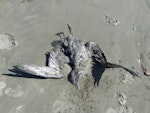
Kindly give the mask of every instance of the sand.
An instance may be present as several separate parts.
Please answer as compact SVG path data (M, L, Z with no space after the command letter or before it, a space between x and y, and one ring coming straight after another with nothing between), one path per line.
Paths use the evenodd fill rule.
M0 113L136 113L150 113L150 77L143 75L140 64L143 63L146 67L150 69L150 24L149 20L150 16L150 0L82 0L0 0L0 63ZM66 27L67 23L72 27L75 36L85 41L92 40L98 43L109 61L115 63L120 64L133 70L139 74L139 77L134 78L127 72L121 69L108 69L103 73L98 86L94 87L93 78L90 71L87 76L83 76L80 81L81 86L81 90L76 89L67 81L67 74L70 68L66 66L65 75L62 80L52 79L42 79L18 77L14 77L15 74L8 70L11 69L18 63L22 63L40 65L45 65L45 53L49 51L51 47L50 45L51 41L57 39L55 33L63 31L68 34ZM140 60L140 55L144 56ZM100 72L97 69L97 74Z

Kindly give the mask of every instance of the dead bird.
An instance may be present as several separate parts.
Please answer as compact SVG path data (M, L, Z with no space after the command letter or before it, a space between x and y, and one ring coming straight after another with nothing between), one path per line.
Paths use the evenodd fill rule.
M136 73L129 69L128 69L125 67L117 64L111 63L108 62L104 54L104 53L96 43L91 41L85 43L81 40L75 37L74 38L73 32L70 26L68 24L69 33L71 34L68 36L64 36L66 35L62 32L57 33L56 36L57 34L60 38L60 40L54 40L51 44L54 49L53 48L50 52L50 56L49 60L48 67L44 66L40 67L35 65L31 65L23 64L17 66L17 68L27 73L31 74L48 78L62 78L63 76L62 72L62 68L64 64L69 64L72 69L69 75L69 80L76 88L80 89L79 80L80 76L83 75L86 70L86 67L88 63L88 60L91 59L96 62L100 64L101 67L108 68L122 68L130 73L134 76L138 76ZM63 39L62 37L63 34Z
M81 40L78 39L73 36L73 33L71 28L68 24L68 27L70 35L66 37L65 36L63 32L58 33L57 35L59 35L61 37L60 35L61 34L63 34L64 38L61 38L61 40L61 42L57 41L56 43L56 41L52 42L52 44L54 47L59 46L62 48L63 48L63 50L66 56L68 56L70 60L70 63L69 63L72 69L69 75L69 80L76 88L80 89L79 80L80 76L85 72L88 61L91 56L85 45L85 43Z
M92 41L89 41L88 43L87 41L85 45L90 52L91 52L92 58L93 60L100 64L101 67L106 68L121 68L125 70L130 73L130 74L134 76L138 76L138 74L137 74L133 71L121 65L116 64L108 62L105 56L103 51L100 49L99 45Z
M62 66L70 61L69 60L69 59L61 50L57 49L52 49L50 52L49 60L48 65L49 66L39 66L33 65L23 64L19 64L16 66L19 70L27 73L30 74L43 77L48 78L61 78L63 77L62 70Z
M44 66L40 67L41 66L22 64L15 66L22 71L27 73L31 74L48 78L61 78L63 77L62 72L62 66L65 64L69 64L72 69L69 75L69 80L76 88L80 89L79 83L79 79L81 75L85 72L88 61L90 57L90 54L87 49L84 42L74 37L73 34L71 27L68 24L68 27L70 35L66 37L65 36L63 32L57 33L57 35L61 36L62 33L64 38L60 38L61 39L59 40L54 40L51 44L54 49L53 48L50 52L50 56L49 60L48 67Z

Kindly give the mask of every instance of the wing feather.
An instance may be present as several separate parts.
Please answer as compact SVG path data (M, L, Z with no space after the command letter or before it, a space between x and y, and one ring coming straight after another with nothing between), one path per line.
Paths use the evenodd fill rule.
M64 76L61 74L61 70L57 68L54 68L50 67L52 68L44 66L39 67L41 66L32 65L22 64L18 64L20 65L15 66L22 71L27 73L30 74L43 77L48 78L61 78Z

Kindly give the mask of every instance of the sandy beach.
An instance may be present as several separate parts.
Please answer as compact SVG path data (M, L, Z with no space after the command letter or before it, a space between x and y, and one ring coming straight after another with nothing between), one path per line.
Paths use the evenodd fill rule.
M0 80L0 113L150 113L150 76L145 76L142 71L141 64L143 64L150 71L150 4L150 0L81 0L0 0ZM12 71L15 65L19 63L32 64L41 66L45 66L45 55L51 48L51 41L59 39L55 34L62 31L68 35L67 23L71 26L74 32L74 36L86 42L87 41L91 40L99 44L106 56L108 61L114 63L122 65L136 72L140 77L134 77L129 73L121 69L107 69L103 72L98 86L94 86L94 79L91 71L89 68L87 76L83 75L80 80L81 87L80 91L71 85L67 79L67 75L70 71L70 67L66 65L64 70L65 76L61 79L41 79L22 76ZM96 72L99 76L100 70L96 66Z

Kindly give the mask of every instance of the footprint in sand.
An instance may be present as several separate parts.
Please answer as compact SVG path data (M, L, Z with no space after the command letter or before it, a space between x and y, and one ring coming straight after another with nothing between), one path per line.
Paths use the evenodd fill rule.
M23 85L21 85L17 83L16 84L12 84L6 89L5 90L5 94L11 97L17 97L15 98L20 97L24 95L24 90L22 86Z
M22 0L21 3L24 3L29 2L27 3L32 2L34 1L32 0Z
M99 0L83 0L90 5L91 5L94 6L92 5L96 6L100 3Z
M58 5L62 5L66 3L66 1L69 2L66 0L55 0L53 5L55 6Z
M134 79L131 75L127 74L124 74L122 72L119 78L120 80L123 84L130 83L131 84L134 80Z
M6 82L2 81L0 81L0 96L4 95L3 94L3 90L6 86Z
M25 106L21 105L17 107L16 106L15 113L23 113L24 109L24 107Z
M132 108L131 108L127 106L120 106L120 107L113 109L115 108L110 108L105 112L108 113L137 113L133 111Z
M118 26L119 22L120 24L119 20L118 20L113 17L106 15L105 16L104 20L108 23L113 26Z
M114 96L117 100L120 105L126 105L126 95L123 93L116 92Z
M120 105L118 108L110 108L112 107L108 108L109 109L105 112L108 113L137 113L133 111L132 108L131 108L128 106L126 104L127 101L125 100L127 99L125 94L124 93L116 92L114 95L114 96Z
M75 104L72 99L71 96L68 91L66 91L66 90L61 93L61 94L54 103L53 106L53 112L51 113L63 113L66 112L64 113L68 112L68 113L76 110L76 108ZM76 99L78 98L73 97Z
M9 50L18 45L17 44L17 43L13 36L10 34L9 34L3 33L5 34L0 34L0 49L4 50L3 49Z

